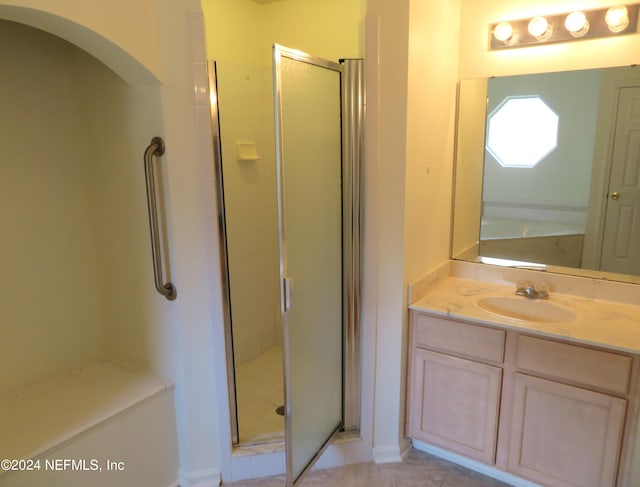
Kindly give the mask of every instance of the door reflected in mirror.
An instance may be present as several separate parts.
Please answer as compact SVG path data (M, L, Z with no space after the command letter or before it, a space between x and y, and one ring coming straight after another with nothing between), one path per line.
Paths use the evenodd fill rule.
M554 271L640 282L635 276L640 275L640 67L623 67L462 80L459 87L452 258L475 261L490 257L553 266Z

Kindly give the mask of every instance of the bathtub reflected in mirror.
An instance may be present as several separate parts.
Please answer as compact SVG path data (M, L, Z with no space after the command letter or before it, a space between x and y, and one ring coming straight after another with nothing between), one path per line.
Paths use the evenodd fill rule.
M568 222L529 220L483 216L481 223L479 254L483 256L537 263L541 262L550 265L570 267L580 267L584 236L584 227L579 224Z
M640 139L630 136L640 122L631 107L640 102L640 67L626 67L462 80L459 84L452 258L480 262L482 257L487 257L543 264L557 272L593 276L626 281L640 282L640 169L637 154L640 149ZM508 98L539 96L559 117L557 145L533 167L505 167L486 146L487 116L497 111ZM523 122L523 132L533 129Z

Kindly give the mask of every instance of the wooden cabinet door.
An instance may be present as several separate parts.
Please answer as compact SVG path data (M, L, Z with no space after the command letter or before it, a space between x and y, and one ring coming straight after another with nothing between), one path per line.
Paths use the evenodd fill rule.
M495 463L497 428L502 369L422 349L415 349L414 355L410 401L410 419L409 432L410 436L490 464Z
M516 374L508 463L508 471L550 487L611 487L615 485L621 439L623 432L626 404L625 400L604 394L520 374Z

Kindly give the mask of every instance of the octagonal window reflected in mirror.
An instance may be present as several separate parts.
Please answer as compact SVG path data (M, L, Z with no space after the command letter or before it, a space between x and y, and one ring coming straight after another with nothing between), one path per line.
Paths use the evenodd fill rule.
M539 96L529 96L525 97L507 97L488 117L486 148L502 167L523 168L530 168L535 166L556 148L557 144L558 127L559 117Z

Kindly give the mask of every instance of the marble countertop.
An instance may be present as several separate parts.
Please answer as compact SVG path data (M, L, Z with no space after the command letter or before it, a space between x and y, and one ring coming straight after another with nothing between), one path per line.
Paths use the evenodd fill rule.
M491 313L480 308L476 303L481 299L491 297L511 297L515 299L527 300L527 298L515 296L515 287L499 283L487 282L457 277L446 277L437 281L418 299L409 308L436 316L463 319L467 321L513 329L571 341L579 343L605 347L625 352L640 353L640 306L565 294L549 291L550 299L544 301L571 310L576 314L576 318L569 321L551 322L524 321Z

